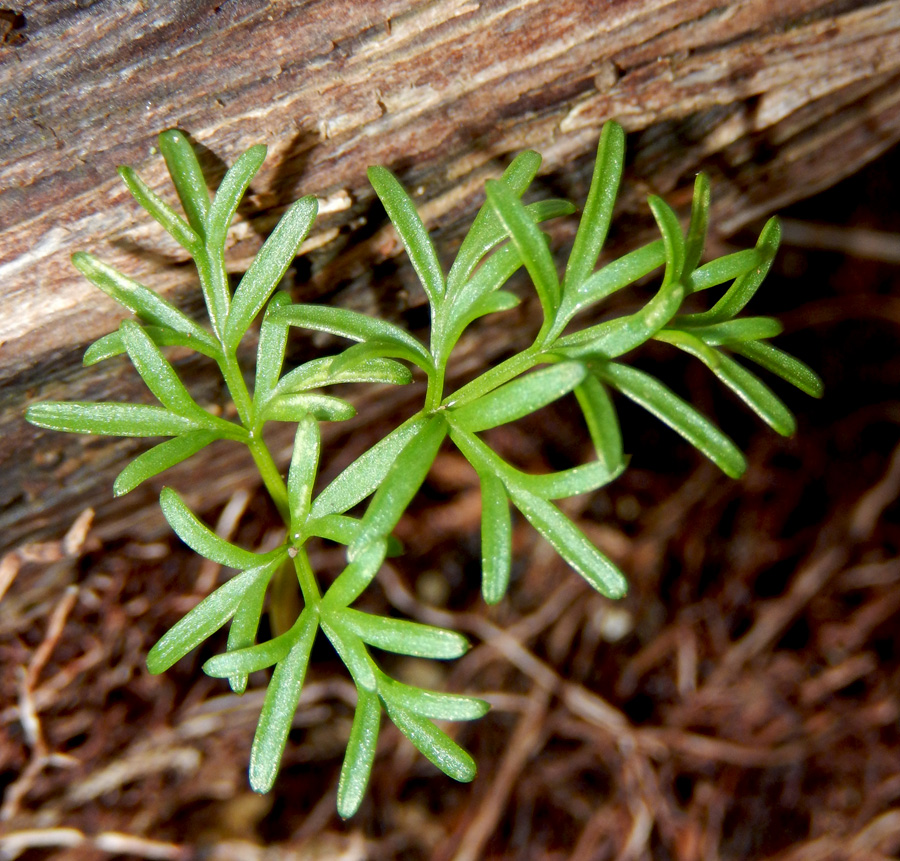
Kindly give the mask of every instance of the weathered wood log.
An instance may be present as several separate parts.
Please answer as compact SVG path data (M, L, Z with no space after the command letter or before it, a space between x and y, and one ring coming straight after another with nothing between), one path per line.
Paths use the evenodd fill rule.
M70 268L69 254L85 248L199 313L195 285L183 251L140 211L114 174L117 163L134 164L152 187L169 196L163 162L153 148L158 131L177 125L198 143L212 184L245 147L265 141L270 152L230 235L229 266L240 273L287 204L306 192L321 195L323 211L297 270L295 295L305 300L327 296L353 307L416 320L423 297L400 262L400 248L374 204L364 169L375 162L392 167L415 193L444 253L450 253L478 204L484 180L499 173L511 154L527 147L543 153L545 184L583 200L599 126L614 117L630 131L630 163L620 208L638 230L649 225L640 200L649 189L684 207L697 169L710 171L714 188L713 229L718 239L841 179L900 140L900 1L835 3L830 0L646 0L527 2L520 0L377 0L318 0L301 4L186 2L77 6L37 0L0 46L0 230L0 549L30 537L61 534L81 508L96 506L100 534L151 533L161 525L153 487L112 503L110 483L135 443L43 433L23 423L24 406L36 397L84 400L141 398L141 385L122 360L83 371L79 355L90 342L115 327L122 312ZM218 504L236 484L254 480L250 462L222 443L170 479L193 488L203 483L205 504ZM357 448L377 437L379 421L393 423L411 396L401 392L371 400L367 431L336 429ZM478 350L465 353L462 370L492 361L513 343L518 328L502 320ZM205 363L188 359L184 367L201 401L216 402L222 395ZM562 245L570 228L559 226L553 236ZM290 441L286 430L274 442L282 450Z

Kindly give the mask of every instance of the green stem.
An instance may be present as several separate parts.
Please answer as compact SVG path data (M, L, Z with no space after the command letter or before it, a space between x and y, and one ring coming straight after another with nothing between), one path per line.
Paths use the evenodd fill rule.
M224 358L218 363L229 391L231 398L237 409L240 420L247 430L252 433L255 429L255 412L250 394L235 354L227 351L223 346Z
M446 363L436 361L434 374L429 374L425 400L424 411L430 413L439 408L442 400L446 369Z
M250 436L247 446L253 458L265 487L287 528L291 529L291 518L286 484L262 436L262 423L257 421L256 409L235 353L227 350L223 345L223 357L219 365L240 419ZM307 606L317 606L321 599L319 590L305 550L301 548L292 565L288 561L276 571L271 584L270 621L275 636L285 633L294 624L302 608L297 589L298 580Z
M287 527L290 527L290 515L286 485L274 461L268 448L262 438L259 430L251 432L252 436L248 446L266 489Z
M484 395L528 370L541 361L541 354L539 349L534 345L528 349L506 360L457 390L444 401L444 406L449 407L459 406Z
M548 341L555 341L558 335L554 335L555 322L559 312L553 316L545 315L542 325L535 339L531 349L538 350L542 350L546 345Z
M300 547L294 559L294 566L306 606L316 607L321 603L322 597L305 547Z
M318 608L322 600L321 594L305 548L300 547L292 560L289 560L276 571L272 582L269 615L274 636L278 636L289 630L296 621L304 606ZM301 593L303 598L303 605L299 601ZM299 595L297 588L298 581L300 588Z
M290 518L286 485L262 437L261 429L256 420L255 408L235 354L224 351L224 356L219 365L232 399L237 409L240 420L250 435L250 440L247 444L262 478L264 484L286 525L290 527Z

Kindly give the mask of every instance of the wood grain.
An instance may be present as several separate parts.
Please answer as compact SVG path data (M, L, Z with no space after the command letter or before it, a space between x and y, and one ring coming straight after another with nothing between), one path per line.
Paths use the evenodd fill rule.
M364 179L368 164L387 164L413 189L444 256L449 257L479 199L484 179L499 172L514 152L530 146L543 154L542 186L582 200L600 124L617 117L629 130L630 163L619 211L638 232L649 224L642 198L653 190L684 210L694 173L702 167L713 176L715 226L719 239L852 173L900 140L900 3L812 0L596 0L497 0L245 2L42 2L23 3L24 27L0 46L0 496L0 549L39 535L58 535L84 506L97 506L100 534L151 534L161 526L152 489L111 502L110 483L135 443L42 433L22 422L23 405L36 398L125 399L143 396L134 376L120 362L82 371L79 355L91 341L114 328L121 315L114 304L75 273L67 258L85 248L198 313L195 285L183 251L140 211L114 174L117 163L133 164L153 188L169 195L164 166L153 146L159 130L182 127L199 146L212 184L243 149L259 141L269 145L269 156L237 218L228 253L233 271L242 272L285 206L304 193L320 194L324 211L295 275L297 298L331 298L355 308L417 323L422 299ZM253 482L249 463L227 447L213 450L173 479L191 484L215 476L202 502L214 507L239 483ZM463 352L461 372L492 361L512 344L517 328L504 322L492 331L485 348ZM373 398L372 438L395 422L412 395ZM205 364L188 359L185 368L202 401L218 402L223 395ZM556 227L553 240L564 246L571 228ZM333 434L344 441L359 433L360 425Z

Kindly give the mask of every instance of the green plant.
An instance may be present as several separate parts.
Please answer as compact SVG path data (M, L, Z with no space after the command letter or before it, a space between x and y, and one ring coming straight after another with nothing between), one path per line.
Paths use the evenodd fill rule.
M447 436L476 469L482 492L483 596L493 604L508 590L511 562L511 509L513 505L580 575L605 596L618 599L626 593L626 579L552 501L601 488L624 471L625 459L611 389L647 408L733 477L745 470L744 457L727 436L657 379L621 361L623 356L652 338L696 356L778 433L792 434L795 420L774 393L731 354L748 359L817 397L822 387L814 372L766 342L781 330L773 318L737 317L760 285L775 255L780 231L775 219L765 225L757 245L700 266L709 213L709 181L698 176L686 235L671 208L656 196L648 201L662 237L597 270L596 264L607 233L624 163L624 132L608 122L601 135L590 192L562 280L539 224L575 210L561 200L520 201L541 165L536 152L519 154L500 178L486 183L486 198L446 277L430 238L404 188L386 168L371 167L368 177L406 248L432 310L428 345L394 324L345 309L292 302L277 287L316 218L317 200L307 196L289 207L232 294L226 274L223 243L235 209L266 154L263 146L252 147L230 167L212 201L188 139L175 130L162 133L159 143L186 217L179 215L127 167L119 171L134 197L194 257L211 325L207 330L153 292L86 253L74 254L73 263L90 281L136 314L86 350L85 365L126 353L160 405L47 402L31 405L26 418L37 426L71 432L171 438L142 453L119 474L113 490L119 496L220 438L247 445L288 531L283 545L267 553L250 552L218 537L192 513L174 489L163 488L160 505L173 530L197 553L240 572L195 607L152 648L147 661L152 673L164 671L230 620L226 651L205 662L204 671L243 693L251 672L274 666L250 757L250 781L255 790L267 791L274 782L317 631L321 628L347 667L358 689L358 702L339 783L338 810L352 816L364 794L374 757L382 710L429 760L456 780L472 780L476 764L433 720L471 720L485 714L488 704L475 698L423 690L394 681L375 663L367 647L433 659L457 658L468 649L463 636L451 631L363 612L351 606L370 584L388 554L401 551L391 532L420 487ZM423 406L316 493L322 423L354 416L350 402L319 390L340 383L406 384L412 365L427 379ZM573 392L597 452L595 462L545 475L527 475L500 457L478 433L522 417ZM513 308L520 300L502 287L523 265L537 293L544 319L532 345L448 394L444 377L453 348L474 319ZM236 408L236 422L213 415L193 399L162 351L168 346L190 347L217 363ZM660 267L665 267L659 292L638 312L581 328L570 325L579 314ZM267 641L255 642L268 589L286 570L302 596L302 609ZM290 327L328 332L357 343L335 355L317 358L285 372L283 365ZM323 595L305 548L313 536L345 544L347 565ZM263 427L271 420L298 424L286 483L263 438ZM237 357L238 345L262 313L254 382L249 387ZM708 311L679 314L686 296L731 282ZM371 496L361 516L347 514Z

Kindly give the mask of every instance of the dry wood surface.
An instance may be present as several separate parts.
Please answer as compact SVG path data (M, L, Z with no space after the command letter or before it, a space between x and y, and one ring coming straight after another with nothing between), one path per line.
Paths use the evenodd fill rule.
M85 248L197 311L196 284L183 252L134 204L115 174L116 164L134 164L155 190L170 192L154 138L165 127L182 127L200 146L213 183L244 148L265 141L270 153L231 234L229 266L242 272L284 206L306 192L321 195L324 211L295 274L295 294L302 299L324 298L414 321L423 298L404 267L392 278L400 253L364 179L368 164L386 164L414 190L446 256L478 203L483 180L501 170L511 154L529 146L543 153L545 185L582 200L591 153L602 121L617 117L630 132L631 160L620 210L635 213L635 230L648 226L641 200L651 190L683 208L693 175L701 167L712 173L716 235L726 236L789 202L832 184L900 139L900 4L896 2L657 0L525 2L514 0L251 2L36 2L8 11L0 54L0 382L0 548L36 536L60 536L72 508L96 507L102 534L159 529L152 489L111 505L110 483L134 444L40 433L22 422L23 407L34 398L123 400L143 397L141 385L120 361L82 371L79 358L88 343L114 328L122 312L69 266L70 253ZM203 478L207 505L223 500L235 483L252 481L252 467L231 449L214 447L180 474L189 486ZM503 322L470 361L491 362L511 344L513 328ZM205 366L188 364L185 371L208 404L222 396ZM387 398L374 407L374 421L394 422L400 404Z

